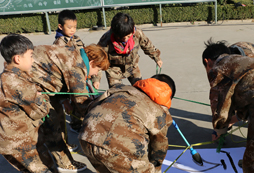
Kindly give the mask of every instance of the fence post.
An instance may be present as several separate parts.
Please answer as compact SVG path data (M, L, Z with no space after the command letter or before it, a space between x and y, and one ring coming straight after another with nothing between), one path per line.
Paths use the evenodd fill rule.
M163 5L159 4L160 10L160 16L161 26L162 28L162 6Z
M217 24L217 0L215 0L215 24Z
M105 11L104 4L104 0L101 0L102 8L104 21L105 31L107 28L106 20Z
M46 12L45 12L47 24L48 28L48 32L50 32L47 34L51 35L51 29L49 19L48 13Z

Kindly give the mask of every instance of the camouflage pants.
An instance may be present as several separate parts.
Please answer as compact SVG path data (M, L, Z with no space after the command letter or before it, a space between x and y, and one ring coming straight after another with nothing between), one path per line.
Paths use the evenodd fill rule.
M42 146L40 147L40 151L37 150L36 145L29 145L31 146L27 146L24 148L19 147L19 153L12 155L3 155L3 156L13 167L22 172L44 173L58 172L54 161L46 146Z
M60 104L60 100L65 99L66 99L66 96L58 95L54 95L56 96L51 96L50 98L50 102L51 104L54 108L57 114L56 116L57 116L56 120L59 122L60 128L61 133L64 140L68 143L68 136L66 124L65 118L66 114L65 115L61 102Z
M82 125L82 121L81 119L83 118L82 115L78 114L80 113L78 112L74 102L71 102L71 106L73 107L73 111L72 113L73 115L71 117L71 121L70 125L72 129L78 130L80 129Z
M65 167L66 165L70 165L73 160L73 158L65 142L62 137L61 130L58 118L58 116L55 110L51 109L49 118L45 118L45 122L41 125L43 132L43 138L40 138L40 136L38 141L42 140L41 143L44 142L54 157L56 161L56 164L60 167Z
M151 162L150 163L148 158L134 159L132 159L122 154L123 155L116 154L110 151L105 149L86 142L80 139L80 143L83 151L86 156L90 162L97 171L99 173L151 173L161 173L161 167L155 167Z
M107 80L108 82L109 88L116 84L121 84L123 79L127 78L131 84L132 85L137 81L142 79L141 73L139 68L138 65L135 67L129 66L129 68L127 69L123 69L120 67L109 67L109 69L105 71ZM124 66L123 68L125 68Z
M82 114L80 114L77 110L76 106L74 102L71 102L71 106L73 107L73 115L71 117L71 122L70 124L71 128L72 128L78 131L81 129L82 124L84 117L84 113ZM94 93L94 91L92 85L91 85L88 83L86 83L86 84L88 88L88 92L90 93ZM90 95L89 97L94 100L97 96L95 95Z
M46 173L58 173L57 166L61 167L65 167L66 165L70 165L73 159L61 135L60 128L57 119L56 113L52 108L49 114L49 118L45 117L45 123L41 124L38 130L38 140L33 143L29 145L21 146L15 150L17 154L11 155L3 155L6 160L14 167L19 170L23 172Z

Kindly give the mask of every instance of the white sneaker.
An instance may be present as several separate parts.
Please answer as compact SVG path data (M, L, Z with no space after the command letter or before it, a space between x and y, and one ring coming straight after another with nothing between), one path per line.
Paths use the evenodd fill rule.
M58 167L58 171L63 172L79 172L85 170L87 168L86 164L79 162L74 160L72 164L67 166L64 168Z

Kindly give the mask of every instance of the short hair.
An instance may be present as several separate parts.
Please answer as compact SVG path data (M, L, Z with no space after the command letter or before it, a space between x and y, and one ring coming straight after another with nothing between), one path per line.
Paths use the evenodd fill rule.
M160 81L164 82L168 84L172 91L172 93L171 100L174 96L176 91L176 88L174 80L169 76L165 74L157 74L155 75L154 75L150 78L154 78L159 80Z
M111 22L111 29L115 36L119 38L123 38L123 37L132 33L133 33L134 29L134 25L135 25L133 20L131 16L127 14L119 12L113 18Z
M230 50L226 44L227 44L227 41L223 40L221 41L213 42L212 38L211 38L206 42L208 43L203 43L206 45L206 49L203 51L202 58L204 66L206 66L207 65L205 61L205 59L212 59L210 60L214 61L222 54L227 53L225 54L230 54Z
M58 18L58 24L62 24L60 25L64 26L66 20L77 20L76 16L73 11L69 10L63 10L59 13Z
M110 64L109 62L107 53L103 50L101 46L94 44L90 44L92 45L89 45L85 47L84 48L85 51L88 57L89 61L93 60L94 61L94 65L98 66L100 68L105 71L106 70L108 69Z
M19 34L10 34L3 38L0 44L0 48L1 54L5 60L8 64L12 62L12 57L16 55L23 55L26 51L30 49L33 50L34 48L33 43L26 37Z

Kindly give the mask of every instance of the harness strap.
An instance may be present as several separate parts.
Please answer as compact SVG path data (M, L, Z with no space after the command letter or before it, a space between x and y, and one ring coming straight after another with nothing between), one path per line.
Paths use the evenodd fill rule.
M84 49L82 48L81 47L80 52L81 56L83 60L83 62L84 62L87 69L87 78L86 83L88 83L88 77L90 69L89 59ZM88 92L89 90L89 88L86 84L86 88Z
M229 46L232 48L237 48L241 54L242 56L246 56L245 53L242 48L236 45Z

